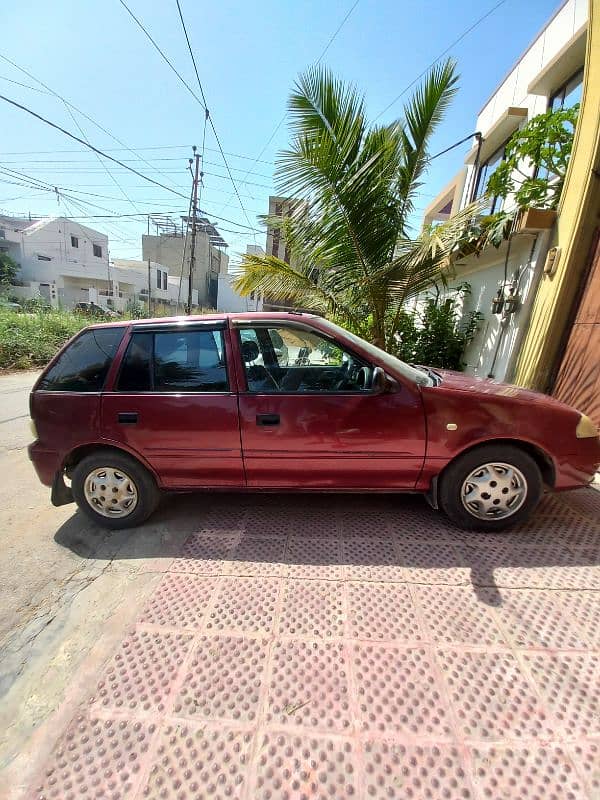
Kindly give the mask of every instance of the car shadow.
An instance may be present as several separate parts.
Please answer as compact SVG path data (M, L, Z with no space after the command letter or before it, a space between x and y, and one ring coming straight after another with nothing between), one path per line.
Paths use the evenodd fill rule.
M422 497L413 495L220 493L166 495L152 518L139 528L112 532L101 529L77 510L56 532L54 541L82 558L111 561L181 558L173 569L202 572L204 563L214 573L214 561L229 562L227 574L281 574L280 564L290 577L376 581L458 586L470 585L480 600L489 606L502 604L501 588L594 589L597 578L589 568L600 564L600 524L590 515L575 510L556 496L544 497L537 514L526 524L498 535L464 531L455 528L442 514L431 509Z

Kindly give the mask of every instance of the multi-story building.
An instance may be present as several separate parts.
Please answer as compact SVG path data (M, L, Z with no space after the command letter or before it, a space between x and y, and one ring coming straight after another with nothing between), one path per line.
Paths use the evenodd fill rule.
M480 110L473 129L479 132L462 168L426 209L424 223L446 220L473 200L485 196L489 177L504 158L506 145L512 134L529 120L548 109L573 105L581 99L588 28L588 0L567 0L545 26ZM453 266L452 286L468 282L472 290L465 311L478 310L483 316L483 321L465 356L467 371L480 376L488 376L503 380L513 380L516 375L518 358L528 326L537 289L543 276L548 252L554 241L556 227L544 228L540 222L519 229L498 248L488 247L480 254L461 259ZM493 313L492 303L498 292L505 297L515 297L516 301L504 306L502 313ZM491 197L486 213L502 211L502 199ZM511 210L510 197L504 205L505 210Z
M274 256L289 264L291 258L290 249L282 229L278 226L269 224L267 228L266 241L266 255ZM286 218L298 209L300 201L290 198L270 195L268 217ZM285 299L270 297L264 299L264 310L284 310L290 308L296 308L295 304Z
M197 218L197 228L195 250L195 263L193 277L193 289L198 293L198 305L210 308L216 308L218 291L218 275L227 273L229 259L226 251L227 245L216 228L207 217L200 213ZM189 232L187 237L183 227L169 217L152 216L157 230L156 235L148 234L142 235L142 255L144 260L149 260L165 265L169 270L170 275L182 277L185 286L184 301L187 301L187 284L190 266L191 245ZM187 218L182 218L182 223L188 223Z
M6 252L19 266L15 293L24 298L43 297L55 306L73 307L76 303L89 301L100 302L100 295L112 289L111 267L109 261L107 236L90 228L63 217L32 220L2 216L0 220L0 251Z

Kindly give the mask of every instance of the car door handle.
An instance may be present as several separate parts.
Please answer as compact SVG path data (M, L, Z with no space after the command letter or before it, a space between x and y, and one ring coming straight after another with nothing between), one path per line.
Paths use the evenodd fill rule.
M275 426L280 424L280 416L277 414L257 414L256 417L256 424L260 426Z
M137 424L138 420L138 412L120 412L118 415L118 424Z

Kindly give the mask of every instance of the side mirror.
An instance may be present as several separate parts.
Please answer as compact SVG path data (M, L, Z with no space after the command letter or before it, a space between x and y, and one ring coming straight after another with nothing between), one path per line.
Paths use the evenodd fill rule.
M372 391L377 394L389 392L394 392L398 390L398 383L393 378L389 377L381 367L375 367L373 371L372 384Z

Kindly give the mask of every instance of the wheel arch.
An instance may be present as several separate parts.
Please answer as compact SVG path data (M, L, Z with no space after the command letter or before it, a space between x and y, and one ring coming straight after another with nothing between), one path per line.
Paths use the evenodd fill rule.
M63 462L63 469L68 477L73 469L81 460L89 455L99 452L111 452L130 457L136 460L140 465L146 469L153 478L157 486L161 486L157 474L150 464L137 453L130 450L124 447L105 442L93 442L76 447L68 453Z
M466 454L488 446L499 445L508 445L519 448L526 453L533 459L540 470L543 482L548 487L553 488L556 480L556 468L553 460L550 454L535 444L526 440L506 437L501 438L488 439L466 447L453 455L453 456L439 473L435 477L435 493L437 501L437 486L447 469L460 457Z

